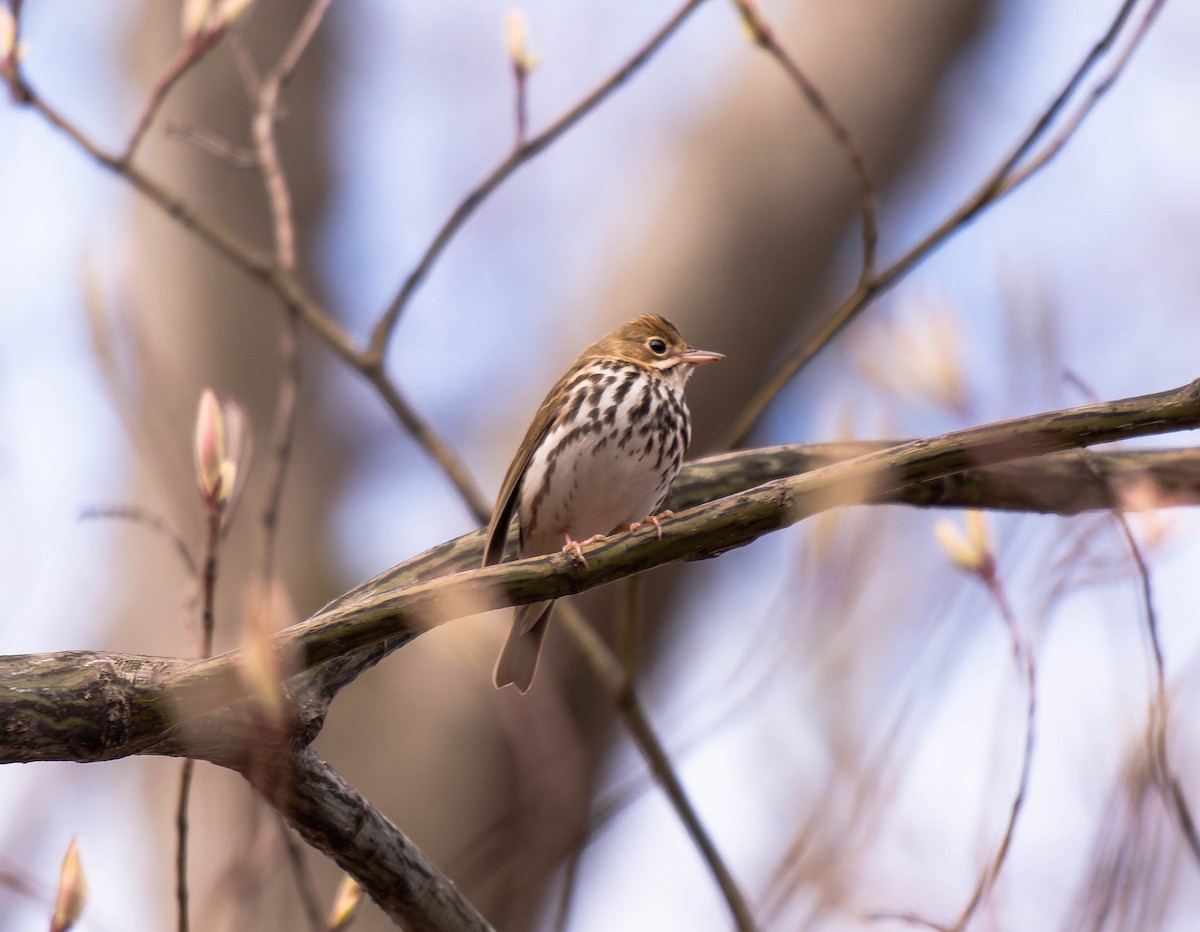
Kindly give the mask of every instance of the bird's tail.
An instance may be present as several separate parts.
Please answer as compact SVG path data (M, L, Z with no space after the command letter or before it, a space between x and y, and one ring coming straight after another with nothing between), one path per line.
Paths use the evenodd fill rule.
M543 642L554 603L550 601L530 604L518 607L509 634L495 666L494 681L497 689L509 684L515 685L521 694L527 693L536 671Z

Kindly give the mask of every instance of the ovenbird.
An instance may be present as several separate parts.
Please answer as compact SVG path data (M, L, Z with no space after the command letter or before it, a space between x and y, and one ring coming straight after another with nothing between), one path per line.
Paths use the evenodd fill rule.
M518 518L520 557L572 550L583 560L581 546L615 532L660 520L655 514L679 470L690 438L690 420L683 390L694 368L723 359L722 354L693 349L670 322L658 315L646 315L624 325L587 348L550 391L537 412L506 475L488 528L483 566L502 562L512 517ZM493 674L497 688L513 683L524 694L533 680L553 601L520 606Z

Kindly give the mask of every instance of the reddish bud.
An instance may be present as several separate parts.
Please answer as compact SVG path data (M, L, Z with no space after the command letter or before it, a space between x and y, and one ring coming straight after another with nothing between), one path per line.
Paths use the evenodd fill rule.
M206 388L201 396L196 419L194 445L197 475L202 495L207 500L214 500L220 497L226 448L224 419L219 402L212 390Z

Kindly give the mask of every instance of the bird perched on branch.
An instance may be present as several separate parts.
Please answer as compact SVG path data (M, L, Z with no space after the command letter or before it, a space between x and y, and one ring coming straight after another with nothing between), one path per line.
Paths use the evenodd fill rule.
M506 475L487 532L483 566L502 562L511 521L515 514L519 527L519 557L542 555L559 550L572 551L585 562L581 547L614 532L658 522L667 513L656 514L681 466L690 438L690 421L683 388L695 368L724 358L721 354L692 348L670 322L658 315L645 315L619 328L585 349L550 391L537 412ZM512 683L524 694L532 683L553 603L549 601L519 606L493 675L497 688Z

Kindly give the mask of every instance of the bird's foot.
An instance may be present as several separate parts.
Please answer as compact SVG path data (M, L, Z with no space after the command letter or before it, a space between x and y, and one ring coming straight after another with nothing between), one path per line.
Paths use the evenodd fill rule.
M564 534L565 541L566 541L561 551L565 553L572 552L585 568L589 565L582 551L582 547L605 539L606 535L598 534L592 536L582 541L578 541L571 538L569 534Z
M635 531L644 526L650 524L654 526L656 530L658 539L662 540L662 535L661 520L674 517L674 512L669 510L663 510L657 514L648 516L638 521L633 522L629 524L628 529L631 532Z

